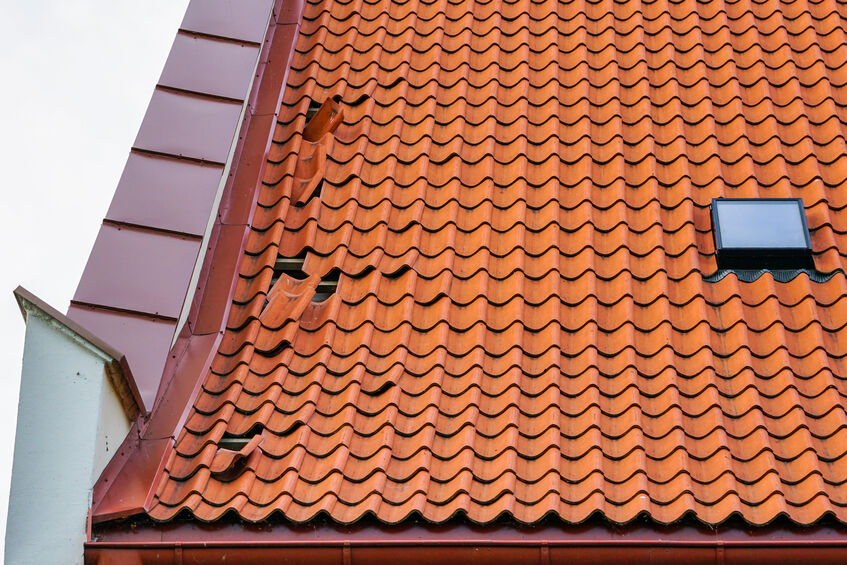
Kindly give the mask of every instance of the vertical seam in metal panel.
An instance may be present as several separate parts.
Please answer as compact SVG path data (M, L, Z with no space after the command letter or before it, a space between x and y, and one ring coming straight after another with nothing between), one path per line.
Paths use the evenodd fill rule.
M720 542L716 542L715 553L715 561L716 565L725 565L725 548L723 542L718 541Z
M540 565L550 565L551 561L550 560L550 554L549 547L548 543L545 541L540 544Z
M350 541L344 542L343 551L343 565L352 565L352 559Z
M174 548L174 565L183 565L183 553L181 543L175 543Z

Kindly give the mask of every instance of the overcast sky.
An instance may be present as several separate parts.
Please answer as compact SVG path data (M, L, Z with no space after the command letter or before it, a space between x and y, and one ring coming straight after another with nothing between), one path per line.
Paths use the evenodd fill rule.
M67 309L103 218L187 4L187 0L51 0L36 2L21 0L0 0L3 16L0 20L0 123L0 163L2 170L0 216L0 429L0 563L5 530L19 382L25 328L11 291L20 284L64 313Z

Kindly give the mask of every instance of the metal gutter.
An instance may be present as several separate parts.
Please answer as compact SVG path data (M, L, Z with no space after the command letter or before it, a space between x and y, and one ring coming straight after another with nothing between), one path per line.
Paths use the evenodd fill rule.
M130 536L103 534L103 540L86 543L86 565L105 565L105 555L121 556L125 563L194 563L198 564L228 562L258 564L291 562L304 564L395 563L535 563L542 564L631 562L716 564L789 563L832 563L847 561L847 536L844 528L824 526L801 528L788 525L746 529L743 525L714 529L691 526L661 526L649 524L616 527L610 524L582 525L555 524L538 527L497 526L477 527L461 524L438 526L379 526L347 527L324 524L316 527L283 525L163 525L139 528L131 537L154 538L159 540L133 541Z

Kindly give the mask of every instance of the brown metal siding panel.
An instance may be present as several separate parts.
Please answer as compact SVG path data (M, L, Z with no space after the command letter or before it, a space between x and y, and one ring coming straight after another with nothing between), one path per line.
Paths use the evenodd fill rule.
M200 244L198 239L127 227L104 224L101 228L79 286L72 301L124 310L130 310L175 320L179 315Z
M231 42L180 32L176 37L172 48L159 81L159 85L239 100L245 98L256 64L260 48L255 45Z
M191 161L143 154L132 152L129 157L106 218L114 222L131 224L202 237L205 232L214 200L220 181L222 166L203 164Z
M181 27L183 29L211 35L260 43L264 37L272 4L267 0L193 0L189 5Z
M241 112L241 104L158 89L154 93L134 144L137 149L223 164L227 159L231 146L238 118Z
M153 406L160 379L170 347L175 325L175 321L157 319L152 317L81 305L71 305L68 311L68 317L107 341L112 346L123 352L132 370L136 385L147 410Z

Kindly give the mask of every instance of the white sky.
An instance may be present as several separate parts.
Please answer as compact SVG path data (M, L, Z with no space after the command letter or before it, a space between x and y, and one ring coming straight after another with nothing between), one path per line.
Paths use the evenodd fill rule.
M0 148L0 168L2 172L0 214L0 564L2 559L24 331L24 325L11 291L20 284L61 311L66 311L107 208L186 7L188 0L51 0L35 2L26 0L0 0Z

